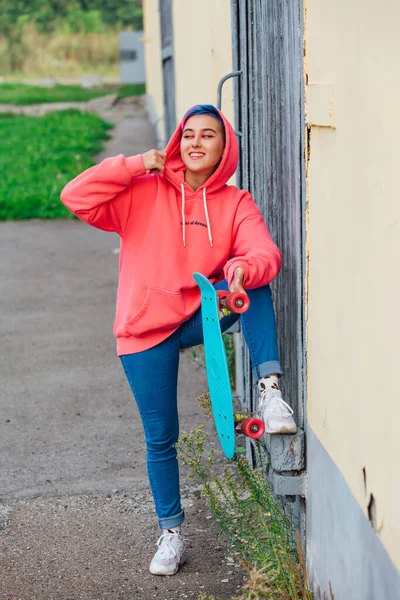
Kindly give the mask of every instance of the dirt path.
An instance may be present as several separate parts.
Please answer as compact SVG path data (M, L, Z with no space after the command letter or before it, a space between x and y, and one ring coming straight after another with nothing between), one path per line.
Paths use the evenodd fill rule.
M244 577L232 564L219 541L197 490L184 473L182 484L183 503L187 514L185 533L188 543L188 560L177 577L157 578L148 574L148 566L159 534L147 482L143 436L139 416L115 352L112 328L117 280L118 240L116 236L93 229L77 221L33 221L0 224L0 283L2 384L0 396L0 600L111 600L197 598L203 590L225 600L231 597ZM212 431L195 399L206 388L205 373L186 351L181 357L179 388L181 428L188 431L195 424L205 423L208 430ZM144 117L133 117L119 123L102 158L107 154L133 154L155 146L150 126Z

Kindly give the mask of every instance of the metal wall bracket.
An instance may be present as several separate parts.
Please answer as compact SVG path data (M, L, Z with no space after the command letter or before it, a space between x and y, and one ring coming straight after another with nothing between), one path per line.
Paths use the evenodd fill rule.
M224 83L229 79L235 77L239 77L242 73L241 69L240 71L235 71L228 74L221 78L221 79L218 84L217 93L217 107L220 111L221 110L222 104L222 88ZM238 137L242 137L242 132L238 131L235 132Z

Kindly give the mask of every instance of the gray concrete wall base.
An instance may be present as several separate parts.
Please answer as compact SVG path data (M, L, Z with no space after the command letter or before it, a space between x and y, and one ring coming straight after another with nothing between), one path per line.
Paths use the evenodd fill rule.
M304 431L300 429L293 435L271 435L265 434L266 446L271 458L271 465L274 470L278 472L293 471L302 471L305 467L305 452Z
M320 587L322 598L324 591L329 599L329 581L331 581L334 595L339 600L400 600L400 574L392 562L387 552L360 507L343 476L310 427L307 427L308 490L307 503L307 566L310 583L314 592Z
M278 473L272 470L272 483L274 491L276 495L295 496L301 496L306 498L307 494L307 473L297 474Z

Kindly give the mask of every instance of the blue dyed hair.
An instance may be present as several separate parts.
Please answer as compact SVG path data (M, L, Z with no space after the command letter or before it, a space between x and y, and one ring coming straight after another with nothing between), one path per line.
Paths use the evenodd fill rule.
M209 115L215 118L219 123L221 127L224 138L225 138L225 127L222 119L216 107L212 105L206 104L196 105L188 110L185 114L182 122L184 127L185 124L190 117L204 114Z

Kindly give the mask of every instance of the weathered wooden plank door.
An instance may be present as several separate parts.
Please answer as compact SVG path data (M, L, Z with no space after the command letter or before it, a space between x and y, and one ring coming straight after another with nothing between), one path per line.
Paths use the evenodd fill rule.
M164 114L165 136L167 142L176 128L175 88L174 64L173 47L173 31L172 8L172 0L160 0L159 4L160 18L161 42L162 67L163 75L164 103Z
M237 128L242 132L239 174L239 185L252 193L265 218L273 238L283 253L283 265L281 273L271 285L277 319L281 360L284 373L282 380L283 397L291 404L299 427L304 427L304 388L303 379L304 355L303 282L304 278L303 233L303 183L304 161L303 144L302 15L301 0L232 0L234 67L243 73L237 80L235 96ZM245 377L244 404L253 409L252 379L248 355L245 351Z

